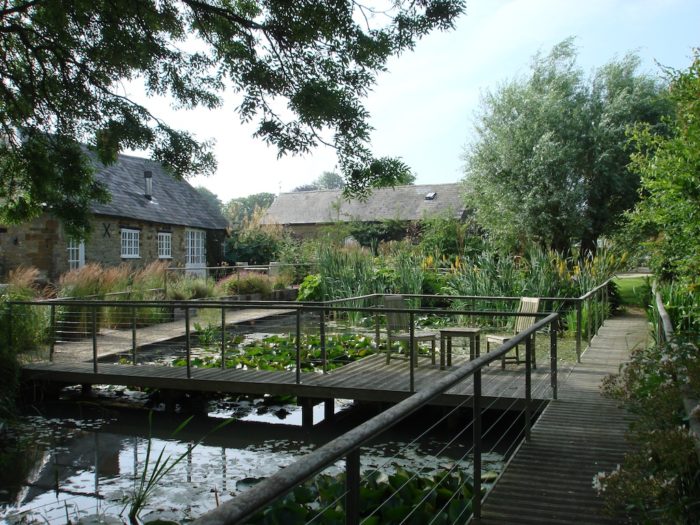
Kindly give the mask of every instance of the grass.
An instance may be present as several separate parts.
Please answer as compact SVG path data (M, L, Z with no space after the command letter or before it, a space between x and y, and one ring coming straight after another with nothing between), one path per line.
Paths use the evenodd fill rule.
M651 295L650 282L648 277L634 277L624 278L616 277L613 281L617 286L621 304L622 306L642 308L646 308L650 305Z

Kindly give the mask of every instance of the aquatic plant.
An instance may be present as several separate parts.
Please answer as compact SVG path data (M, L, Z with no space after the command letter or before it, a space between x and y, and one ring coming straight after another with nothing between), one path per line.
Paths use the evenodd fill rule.
M432 475L423 475L398 468L391 474L376 472L366 477L360 487L360 518L363 524L374 525L387 525L403 523L419 523L448 524L467 521L470 515L473 486L470 478L459 470L445 471ZM315 521L329 525L345 523L344 495L345 491L345 474L333 475L322 474L295 489L290 493L247 521L252 524L272 523L299 524Z
M208 433L193 444L183 453L173 458L169 455L165 456L165 447L162 448L155 461L151 464L152 440L152 422L153 412L149 412L149 435L144 463L143 470L121 514L129 507L128 516L131 525L142 525L138 517L148 503L162 479L180 463L194 448L200 444L211 434L231 423L234 419L230 418L217 425ZM187 426L194 416L190 416L173 431L172 435L173 439Z

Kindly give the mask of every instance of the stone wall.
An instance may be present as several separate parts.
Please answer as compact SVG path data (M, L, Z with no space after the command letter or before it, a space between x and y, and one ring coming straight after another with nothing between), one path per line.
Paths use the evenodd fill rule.
M43 216L21 226L0 225L0 281L5 281L7 276L10 271L20 266L33 266L40 269L43 278L50 278L51 270L57 265L57 260L62 257L67 259L67 253L65 244L61 252L60 231L59 221L48 216Z
M166 260L170 266L185 267L186 260L185 232L187 228L182 226L154 223L109 216L97 216L91 221L92 231L89 239L85 240L85 263L99 263L105 266L113 266L125 263L137 268L158 260L158 232L171 232L172 250L172 258ZM21 265L38 267L45 279L54 280L69 269L68 256L68 239L58 221L48 216L44 216L27 224L19 226L0 226L0 282L5 280L9 271ZM121 228L140 230L139 258L121 258ZM206 231L207 265L214 266L220 263L222 254L221 247L225 233L216 231Z

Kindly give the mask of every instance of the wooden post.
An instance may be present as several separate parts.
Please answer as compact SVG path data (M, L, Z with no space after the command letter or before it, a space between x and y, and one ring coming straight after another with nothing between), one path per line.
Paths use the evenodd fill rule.
M582 333L582 301L577 299L576 304L576 348L577 362L581 364L581 355Z
M415 360L417 360L417 355L415 347L415 338L414 319L414 315L412 311L409 315L409 355L410 371L409 376L410 381L409 390L411 392L415 392Z
M323 307L320 311L320 342L321 348L322 370L325 375L328 371L327 362L326 336L325 331L325 310Z
M49 361L52 362L54 356L56 337L56 316L55 305L52 304L50 310L50 336L49 357Z
M301 354L300 356L301 348L301 311L297 307L296 314L296 377L296 384L301 384L301 372L300 368L301 364Z

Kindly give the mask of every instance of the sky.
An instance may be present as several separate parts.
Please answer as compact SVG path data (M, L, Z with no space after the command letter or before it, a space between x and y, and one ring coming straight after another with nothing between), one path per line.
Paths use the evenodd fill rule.
M631 51L636 52L642 61L641 72L662 76L660 65L684 70L691 64L692 48L700 47L700 0L467 0L467 12L458 19L454 31L433 33L418 42L414 51L392 58L365 101L373 128L370 146L375 156L399 157L410 166L416 177L416 184L458 182L463 176L463 153L473 139L481 96L508 80L526 75L533 56L539 52L546 53L559 42L573 35L579 51L578 65L587 73ZM163 101L143 101L149 109L175 127L190 130L198 140L213 140L218 166L215 176L189 178L191 185L206 187L224 201L261 192L280 193L311 182L324 172L336 170L336 156L332 148L320 146L305 156L278 158L276 149L253 137L253 126L241 124L235 110L237 99L226 95L224 106L214 111L203 110L174 111Z

